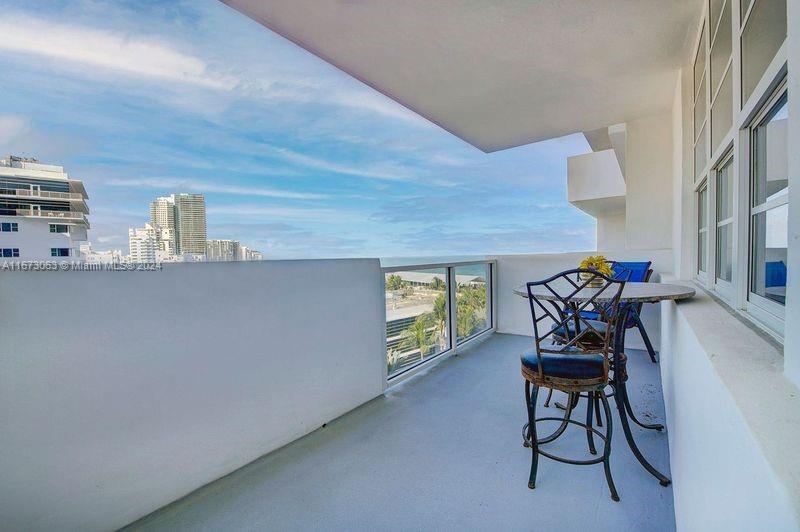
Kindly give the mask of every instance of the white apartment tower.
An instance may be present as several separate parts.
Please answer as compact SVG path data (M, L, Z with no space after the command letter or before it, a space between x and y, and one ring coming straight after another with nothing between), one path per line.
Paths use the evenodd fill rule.
M242 259L241 254L242 247L239 242L235 240L215 239L207 240L207 251L206 253L208 261L237 261Z
M197 254L206 254L206 210L204 196L199 194L191 194L181 193L157 198L150 204L150 212L151 224L157 232L158 244L158 250L170 255Z
M74 258L80 260L80 243L87 240L88 220L87 193L81 180L70 179L62 166L41 164L36 159L9 155L0 160L0 260L46 260Z
M166 256L175 256L177 253L175 234L176 236L175 204L171 197L158 197L150 205L150 219L151 225L154 225L157 232L157 250Z
M130 262L135 263L156 263L156 253L158 242L157 229L153 224L146 223L144 228L129 228L129 252Z

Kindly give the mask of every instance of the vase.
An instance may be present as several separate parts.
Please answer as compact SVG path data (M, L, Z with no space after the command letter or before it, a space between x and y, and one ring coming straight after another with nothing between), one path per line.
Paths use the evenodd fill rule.
M593 288L602 287L604 284L604 278L594 275L590 273L580 272L580 280L584 282L588 280L589 281L586 286Z

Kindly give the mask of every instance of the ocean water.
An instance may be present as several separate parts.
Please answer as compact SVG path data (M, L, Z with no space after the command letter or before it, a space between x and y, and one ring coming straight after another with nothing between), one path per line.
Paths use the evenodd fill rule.
M406 266L425 264L446 263L484 260L486 256L478 255L450 255L448 256L428 256L406 257L384 257L380 258L381 266L385 267ZM485 271L485 265L479 264L474 265L462 266L458 268L458 275L484 275Z

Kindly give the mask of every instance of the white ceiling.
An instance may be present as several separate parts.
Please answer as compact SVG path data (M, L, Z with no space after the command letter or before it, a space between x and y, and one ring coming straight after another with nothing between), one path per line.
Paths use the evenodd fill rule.
M700 11L701 0L513 0L499 1L456 0L221 0L245 14L484 151L494 151L580 131L586 131L669 110L677 67L688 53L690 33L693 37Z

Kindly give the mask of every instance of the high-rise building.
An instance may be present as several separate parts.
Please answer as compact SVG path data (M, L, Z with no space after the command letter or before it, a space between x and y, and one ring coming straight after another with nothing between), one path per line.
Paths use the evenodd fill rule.
M235 240L215 239L207 240L207 251L206 253L208 261L234 261L241 260L241 247L239 242Z
M129 228L129 260L133 263L152 263L156 262L157 239L157 229L152 224L146 223L144 228Z
M206 208L203 194L172 194L175 207L177 253L182 254L206 254Z
M171 257L177 254L176 240L175 237L177 231L175 217L175 204L172 197L158 197L150 205L150 224L155 226L157 233L157 249L164 257Z
M261 252L252 249L246 246L240 246L240 256L239 260L246 261L258 260L262 260L263 256Z
M79 243L87 240L88 220L87 193L81 180L70 179L62 166L42 164L35 159L9 155L0 160L0 260L48 260L72 257L76 260L80 259Z
M156 231L157 237L157 248L161 256L181 256L186 254L199 255L206 255L206 212L204 196L199 194L191 194L181 193L157 198L150 204L150 223Z

